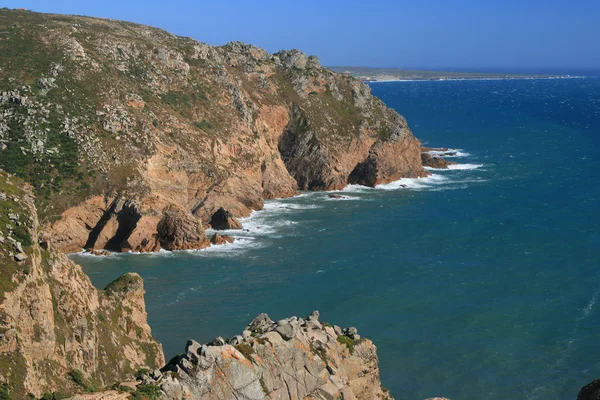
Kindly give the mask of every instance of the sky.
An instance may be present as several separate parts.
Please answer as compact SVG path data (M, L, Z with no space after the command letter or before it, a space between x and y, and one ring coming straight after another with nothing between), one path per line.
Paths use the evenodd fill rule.
M600 0L429 0L411 1L373 0L367 1L345 0L252 0L168 1L142 0L38 0L0 1L0 7L26 8L34 11L84 15L125 20L162 28L181 36L188 36L213 45L220 45L237 40L256 45L273 52L283 49L297 48L309 54L318 55L323 65L449 69L462 70L520 68L600 68Z

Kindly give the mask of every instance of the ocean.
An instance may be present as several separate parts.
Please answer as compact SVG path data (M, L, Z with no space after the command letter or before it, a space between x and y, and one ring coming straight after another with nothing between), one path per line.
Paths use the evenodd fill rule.
M426 146L459 148L456 168L432 171L430 178L408 179L374 188L351 186L340 192L346 200L329 199L326 193L303 193L296 198L268 201L264 209L241 222L251 231L239 233L236 243L203 251L133 255L117 254L106 257L73 255L99 289L127 271L136 271L144 278L149 322L156 338L163 343L166 359L182 351L189 337L203 343L217 336L229 337L239 333L254 316L265 311L274 320L294 315L303 316L318 308L322 320L345 327L354 326L377 345L383 385L399 400L418 400L441 395L455 400L484 399L575 399L580 387L600 376L600 171L600 78L476 81L443 81L371 83L373 93L406 117L413 132Z

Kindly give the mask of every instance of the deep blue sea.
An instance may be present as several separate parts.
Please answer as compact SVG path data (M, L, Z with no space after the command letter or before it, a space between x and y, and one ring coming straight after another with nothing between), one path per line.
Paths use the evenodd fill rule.
M321 319L344 327L352 325L377 344L383 383L398 400L418 400L441 395L456 400L575 399L579 388L600 375L600 78L572 79L372 83L372 92L406 117L413 132L425 145L460 148L457 169L434 172L430 178L398 182L373 189L353 186L342 192L348 200L331 200L323 193L307 193L295 198L268 202L264 210L243 221L249 230L233 245L201 251L142 255L121 254L108 257L74 256L100 289L124 272L138 271L146 281L148 318L156 338L162 342L167 358L182 351L188 337L203 342L216 337L237 335L254 316L265 311L274 319L321 310Z

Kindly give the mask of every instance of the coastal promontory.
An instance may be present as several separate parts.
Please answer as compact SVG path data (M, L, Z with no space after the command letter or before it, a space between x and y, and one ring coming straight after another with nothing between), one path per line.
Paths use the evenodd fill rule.
M355 78L323 68L317 58L293 49L272 54L255 46L238 42L216 47L154 28L120 21L2 9L0 13L0 168L31 183L41 221L58 250L75 253L84 249L143 252L160 250L195 249L210 245L203 231L220 208L236 219L262 208L265 199L292 196L300 190L337 190L350 183L372 186L406 177L420 177L429 174L422 167L419 141L413 136L404 118L371 94L369 86Z

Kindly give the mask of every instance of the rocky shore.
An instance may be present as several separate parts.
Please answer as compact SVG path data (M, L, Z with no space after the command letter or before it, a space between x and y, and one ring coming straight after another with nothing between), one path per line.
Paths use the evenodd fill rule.
M190 340L183 354L165 364L161 345L152 337L145 310L143 281L137 273L124 275L98 291L79 267L63 253L86 249L99 256L109 251L147 251L196 249L233 242L233 238L221 232L208 237L205 229L221 230L244 229L238 219L262 208L266 199L294 196L299 190L335 190L350 184L373 186L406 177L427 177L419 141L413 136L404 118L373 96L362 81L324 69L317 58L292 49L271 54L255 46L237 42L215 47L150 27L118 21L0 9L0 129L0 381L0 399L44 398L105 399L139 398L152 399L266 399L391 399L381 386L375 345L352 328L343 329L320 322L317 311L305 319L293 317L273 323L264 313L253 320L241 334L227 340L218 338L204 346Z
M380 383L376 348L371 341L360 337L355 328L342 329L319 321L319 313L315 311L305 319L294 317L274 322L265 313L256 317L240 334L226 340L218 337L204 346L190 339L184 353L165 363L161 345L152 338L145 308L143 281L137 273L125 274L101 290L96 290L81 269L53 245L38 221L32 188L18 178L0 171L0 264L2 268L0 280L0 398L7 399L42 398L46 399L65 398L66 393L89 392L75 395L72 399L122 399L131 398L160 399L384 399L392 399ZM227 242L226 236L214 235Z
M370 94L370 88L358 79L323 68L317 58L293 49L271 54L255 46L238 42L216 47L150 27L118 21L0 9L0 27L7 39L1 41L0 79L0 167L32 183L40 215L53 243L64 252L78 252L82 249L139 252L202 248L210 244L203 231L221 208L236 219L262 208L266 199L292 196L299 190L338 190L349 184L377 185L406 177L428 176L422 165L419 141L413 136L404 118Z

